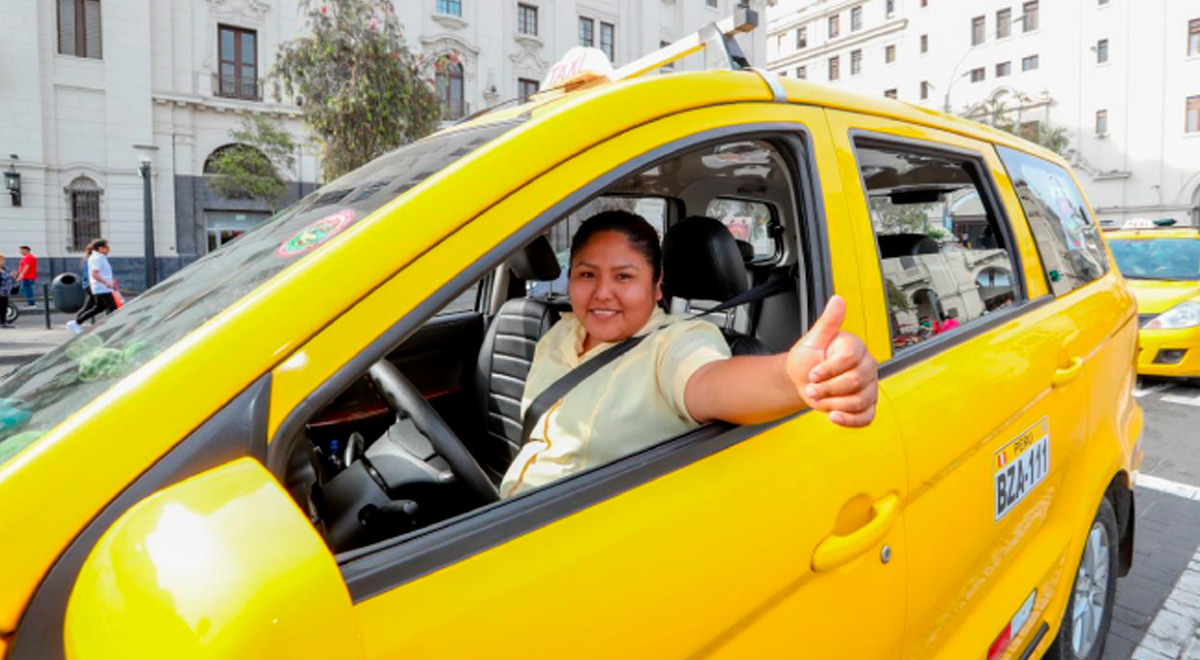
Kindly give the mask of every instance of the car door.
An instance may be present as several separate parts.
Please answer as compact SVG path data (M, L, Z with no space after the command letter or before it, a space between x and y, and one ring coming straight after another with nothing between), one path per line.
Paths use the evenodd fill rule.
M1088 346L1065 303L1049 296L1031 235L997 185L1005 176L992 145L936 129L875 117L832 111L829 116L842 161L842 179L857 177L864 183L847 199L862 241L878 244L879 261L864 265L864 295L869 327L892 335L874 338L891 355L881 368L881 390L894 408L903 434L911 490L905 509L910 558L905 658L983 658L1012 621L1010 652L1016 657L1036 635L1047 612L1059 611L1066 594L1060 579L1069 554L1072 575L1076 559L1070 547L1076 515L1063 491L1079 486L1087 431L1088 393L1082 374ZM908 235L893 230L898 223L913 222L912 210L923 205Z
M602 467L406 537L338 557L368 654L372 657L717 657L782 656L898 658L902 636L907 562L902 503L908 495L898 428L887 403L881 400L875 423L861 430L840 429L813 412L757 427L707 426ZM804 214L820 247L809 256L853 309L845 329L865 334L853 239L844 223L823 224L823 217L843 217L842 189L820 109L764 103L732 103L680 113L655 121L628 115L628 130L578 154L511 193L424 254L297 351L274 372L272 432L276 443L289 436L286 411L318 397L319 384L338 377L326 365L370 363L377 337L398 336L421 321L419 312L458 292L469 272L485 272L518 246L612 183L683 149L744 135L785 137L796 143L797 193L812 212ZM583 105L569 121L585 125L608 110ZM540 131L530 130L518 138L531 141L513 148L536 149ZM407 315L394 327L398 299L409 299Z

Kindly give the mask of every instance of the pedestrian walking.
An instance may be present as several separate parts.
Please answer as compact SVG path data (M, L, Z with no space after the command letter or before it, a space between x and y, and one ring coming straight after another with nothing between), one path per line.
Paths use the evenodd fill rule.
M28 307L36 307L35 295L34 294L37 277L37 258L27 244L19 247L22 256L19 265L17 276L22 292L26 299Z
M3 255L0 255L0 328L6 328L10 327L7 322L9 301L9 295L14 286L14 277L5 269L5 259Z
M118 282L113 276L111 266L107 258L110 248L106 239L97 239L91 243L92 253L87 259L87 273L91 292L94 299L92 306L83 308L74 320L67 322L66 327L78 335L84 331L81 324L102 312L110 314L118 308L113 295L118 289Z
M94 251L96 241L100 239L96 239L89 242L85 248L85 252L80 263L81 287L85 296L84 302L77 315L81 315L87 312L97 304L90 285L91 279L90 274L90 270L88 262Z

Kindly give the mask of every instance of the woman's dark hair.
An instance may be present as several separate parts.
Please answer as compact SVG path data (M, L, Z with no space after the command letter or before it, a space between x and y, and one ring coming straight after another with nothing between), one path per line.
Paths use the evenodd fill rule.
M652 281L658 282L662 274L662 249L656 230L642 217L636 214L620 210L612 210L602 212L584 221L572 239L570 253L571 264L577 255L597 233L616 232L622 234L633 248L643 256L652 267Z

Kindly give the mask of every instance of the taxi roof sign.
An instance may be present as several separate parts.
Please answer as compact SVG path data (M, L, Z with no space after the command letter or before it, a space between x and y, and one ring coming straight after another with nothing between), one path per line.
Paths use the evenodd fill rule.
M568 51L561 60L551 67L541 85L542 89L562 88L566 91L571 91L595 82L608 82L614 79L615 70L604 52L594 47L575 46Z

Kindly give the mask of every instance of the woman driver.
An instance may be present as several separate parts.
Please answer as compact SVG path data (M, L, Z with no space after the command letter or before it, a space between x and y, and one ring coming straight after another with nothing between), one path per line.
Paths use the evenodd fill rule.
M506 497L634 452L713 420L747 425L775 420L807 407L827 413L833 423L849 427L863 427L873 420L877 395L877 365L860 339L839 329L845 314L845 301L834 295L816 324L785 354L733 357L719 329L711 323L665 314L660 307L662 251L655 231L640 215L610 210L585 221L571 242L568 291L573 314L567 314L538 341L523 396L522 414L539 394L573 368L628 337L650 333L641 343L573 388L540 419L503 478L500 491Z

